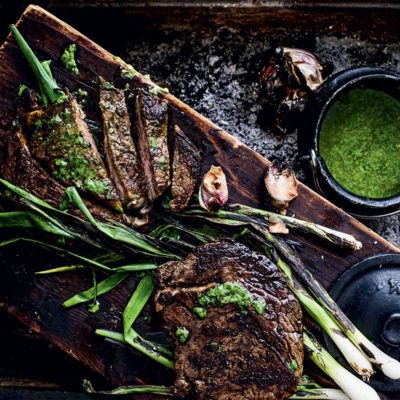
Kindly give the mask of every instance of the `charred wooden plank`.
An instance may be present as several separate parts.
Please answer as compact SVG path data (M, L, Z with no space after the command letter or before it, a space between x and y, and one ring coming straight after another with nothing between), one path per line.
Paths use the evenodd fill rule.
M38 332L62 349L108 379L115 385L134 383L135 379L151 373L154 383L160 382L166 372L134 352L102 341L93 334L96 328L120 329L121 310L132 292L133 282L128 282L102 299L102 312L90 316L81 306L67 312L60 309L60 303L71 295L87 288L91 283L80 274L72 274L37 279L21 258L21 263L10 266L6 261L1 265L2 273L7 273L10 279L5 280L12 290L8 297L7 311ZM98 113L89 104L98 103L96 83L100 75L109 81L120 79L121 68L128 68L127 64L112 55L68 25L39 7L30 5L17 25L41 59L58 60L66 44L73 42L77 44L80 70L79 80L67 72L59 63L55 62L53 69L56 80L62 85L74 90L83 86L89 93L87 117L100 123ZM264 192L262 182L268 163L266 159L247 147L172 95L161 93L171 106L175 121L198 149L205 147L202 172L206 172L212 164L222 165L227 176L232 201L262 207ZM341 253L302 237L296 237L297 241L305 245L300 254L304 262L323 284L326 288L345 270L365 257L380 253L400 251L357 221L300 183L298 198L294 200L290 208L298 217L338 229L353 235L363 243L363 249L354 253ZM23 82L34 87L30 71L14 41L10 37L0 49L0 93L0 115L14 110L14 101L19 84ZM137 73L129 82L132 90L152 85L143 75ZM9 134L8 129L0 131L0 141Z

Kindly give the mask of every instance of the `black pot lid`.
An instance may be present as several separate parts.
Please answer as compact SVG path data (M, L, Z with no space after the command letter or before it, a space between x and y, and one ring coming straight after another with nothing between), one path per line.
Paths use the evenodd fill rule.
M384 254L365 259L344 273L334 285L330 293L333 298L354 324L380 349L395 359L400 360L400 254ZM381 372L377 371L371 379L370 383L377 391L400 391L400 380L392 380L384 376ZM324 334L325 343L330 353L343 365L350 368L334 344L326 334Z

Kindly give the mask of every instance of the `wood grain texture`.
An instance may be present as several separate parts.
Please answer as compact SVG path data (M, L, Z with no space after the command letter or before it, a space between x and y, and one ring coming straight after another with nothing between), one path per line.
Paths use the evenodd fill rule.
M102 299L102 311L94 315L88 314L85 307L77 307L68 311L62 309L60 305L67 297L90 286L87 274L81 273L37 278L32 275L32 270L48 265L52 260L35 258L35 249L28 248L19 255L19 263L11 267L3 261L1 267L6 277L0 284L0 293L7 296L4 300L9 313L14 315L32 330L40 333L66 352L106 378L114 385L140 382L142 377L152 377L152 383L162 382L171 378L171 374L133 351L108 343L94 335L95 328L121 329L121 312L135 284L134 278ZM92 99L96 98L98 75L112 81L119 79L121 66L126 67L124 63L71 27L39 7L30 5L18 22L18 27L40 59L52 59L55 79L72 90L80 88L87 90ZM227 175L232 201L261 207L264 201L263 177L268 165L267 160L241 143L219 127L170 94L164 97L172 104L174 118L182 128L205 153L204 172L213 164L222 165ZM354 253L341 252L310 241L308 237L296 236L295 240L305 245L300 249L300 255L310 269L325 287L329 287L340 274L356 262L370 255L400 251L385 240L305 186L300 184L298 197L291 205L291 209L298 217L350 233L363 243L363 249ZM33 76L14 41L9 36L0 49L0 115L13 109L15 96L20 82L34 86ZM61 52L71 41L77 44L81 72L78 78L66 72L60 61ZM90 100L86 113L91 120L99 121L99 112ZM148 83L139 73L131 82L132 87L142 86ZM7 131L3 129L0 135L7 135Z

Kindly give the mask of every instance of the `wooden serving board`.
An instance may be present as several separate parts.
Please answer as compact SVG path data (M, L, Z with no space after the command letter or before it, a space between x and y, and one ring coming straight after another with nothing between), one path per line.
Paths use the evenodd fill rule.
M113 344L108 343L94 334L96 328L121 329L121 312L136 284L133 279L102 298L102 310L94 315L88 314L84 305L67 311L60 307L64 300L79 291L86 289L91 284L86 273L75 273L37 278L31 273L37 266L44 267L51 261L31 248L19 249L14 247L18 261L12 265L7 264L7 258L1 258L0 299L8 311L24 323L33 331L41 333L44 337L115 385L139 382L141 378L152 378L151 384L161 382L173 376L161 367L134 352ZM58 82L72 90L79 88L85 89L91 96L95 97L98 75L112 81L120 76L120 68L126 66L123 62L59 19L37 6L29 6L18 22L18 27L40 59L51 59L55 77ZM164 94L172 106L174 116L194 141L205 148L204 172L213 164L222 165L228 179L231 201L262 207L264 196L263 176L269 163L266 159L241 143L219 127L170 94ZM362 250L352 253L337 250L314 242L303 236L296 236L296 240L305 245L299 250L302 259L323 285L327 288L350 266L366 257L380 253L399 252L399 250L356 220L305 186L300 184L298 198L292 202L291 209L298 217L352 234L364 244ZM14 40L9 36L0 49L0 115L14 108L14 102L20 82L35 86L33 76ZM65 47L72 42L77 44L81 74L77 79L61 67L60 56ZM143 86L147 81L138 74L132 81L132 86ZM98 111L89 107L87 112L89 119L99 120ZM7 135L7 131L0 131L0 135Z

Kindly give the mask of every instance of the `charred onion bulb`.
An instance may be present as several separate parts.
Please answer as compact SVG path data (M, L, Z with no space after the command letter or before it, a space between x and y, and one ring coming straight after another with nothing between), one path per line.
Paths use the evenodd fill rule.
M267 115L274 115L274 119L268 122L269 128L272 128L276 133L283 134L289 133L297 129L298 113L304 110L309 95L313 93L323 82L323 78L321 73L322 68L315 56L306 50L293 48L279 47L274 52L260 73L261 92L266 102L263 112ZM263 116L268 120L271 118Z
M210 170L204 175L199 191L199 203L202 208L210 212L216 211L224 206L228 200L229 196L226 178L224 173L221 167L217 166L211 166Z
M311 53L305 50L301 49L281 47L277 49L277 53L282 57L282 61L291 75L295 78L295 82L301 87L306 86L309 90L314 91L322 84L323 80L321 72L322 68L315 56Z
M297 197L298 193L297 188L298 182L292 170L287 166L277 163L272 163L268 168L264 180L267 192L271 200L271 204L283 214L285 214L290 201Z

